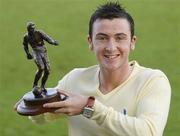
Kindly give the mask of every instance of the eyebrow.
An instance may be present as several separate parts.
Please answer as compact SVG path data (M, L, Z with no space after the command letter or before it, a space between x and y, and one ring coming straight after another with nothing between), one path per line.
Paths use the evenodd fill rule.
M103 36L109 36L107 34L103 33L97 33L96 36L100 36L98 35Z
M116 34L114 35L116 36L128 36L124 33L118 33ZM109 36L107 34L103 33L99 33L97 34L95 35L98 36L100 35L101 36Z
M123 33L119 33L115 34L115 36L127 36L127 34Z

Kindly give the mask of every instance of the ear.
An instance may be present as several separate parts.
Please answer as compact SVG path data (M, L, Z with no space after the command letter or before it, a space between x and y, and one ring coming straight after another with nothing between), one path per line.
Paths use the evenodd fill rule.
M89 48L92 52L93 50L93 46L92 39L88 34L87 41L88 39Z
M134 35L131 40L130 50L133 51L135 48L136 43L137 39L136 35L135 37Z

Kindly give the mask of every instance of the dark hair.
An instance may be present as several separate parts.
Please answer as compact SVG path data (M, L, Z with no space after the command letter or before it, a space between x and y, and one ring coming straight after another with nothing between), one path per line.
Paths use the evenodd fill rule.
M128 21L130 25L131 37L134 35L134 21L130 14L127 12L126 11L119 3L120 2L109 2L103 5L100 5L97 9L91 16L89 23L89 36L92 37L93 26L94 22L98 19L109 19L111 20L115 18L123 18L128 20L126 21Z

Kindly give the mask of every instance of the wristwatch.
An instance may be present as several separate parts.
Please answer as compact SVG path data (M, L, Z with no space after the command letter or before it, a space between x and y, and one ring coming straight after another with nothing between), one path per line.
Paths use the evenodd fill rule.
M90 96L89 98L88 96L88 100L86 105L83 110L82 115L87 118L91 118L94 112L93 105L94 105L95 97L94 96Z

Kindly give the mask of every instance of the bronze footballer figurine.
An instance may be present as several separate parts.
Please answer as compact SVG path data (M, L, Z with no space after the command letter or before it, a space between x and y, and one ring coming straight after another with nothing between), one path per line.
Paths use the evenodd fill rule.
M26 53L27 57L27 59L34 59L38 69L35 75L34 81L33 83L33 87L32 91L35 96L35 97L39 97L43 96L40 94L45 93L47 93L45 86L47 80L50 72L50 66L47 54L47 50L45 46L44 41L48 42L50 44L57 46L58 44L58 42L57 41L52 39L52 38L42 31L38 30L36 30L35 25L36 24L32 22L28 22L27 25L27 32L24 36L23 41L24 49ZM31 46L32 50L32 54L30 53L28 48L28 44ZM41 82L41 86L39 88L38 85L38 81L39 81L42 76Z

